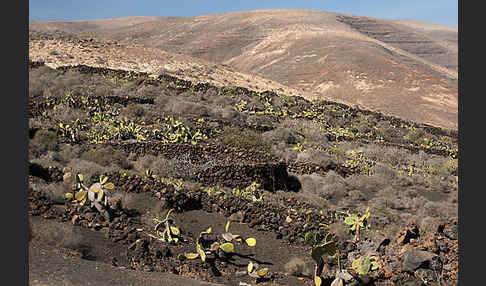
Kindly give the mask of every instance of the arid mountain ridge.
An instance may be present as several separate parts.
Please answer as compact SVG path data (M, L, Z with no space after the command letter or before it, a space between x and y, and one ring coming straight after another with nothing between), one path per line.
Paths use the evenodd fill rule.
M69 49L64 48L59 41L30 40L30 59L35 60L50 60L62 64L89 64L114 68L117 63L124 69L132 69L154 73L169 72L190 80L207 81L221 85L237 85L257 90L266 89L313 99L318 98L340 102L418 122L451 129L457 129L458 89L457 71L458 67L457 28L448 27L404 20L387 20L310 10L257 10L193 17L136 17L65 22L61 21L30 22L30 31L48 31L57 30L115 40L117 44L110 44L111 50L103 48L93 49L79 49L76 43ZM140 64L125 64L129 61L119 51L128 47L132 48L130 61ZM50 50L58 48L60 56L48 54ZM72 58L61 56L70 51ZM107 63L106 58L113 58L113 64Z

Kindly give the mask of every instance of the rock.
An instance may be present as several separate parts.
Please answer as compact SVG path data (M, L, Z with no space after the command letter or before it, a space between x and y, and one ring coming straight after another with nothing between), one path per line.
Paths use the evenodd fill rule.
M374 231L375 232L371 232L371 241L373 242L375 249L373 250L378 251L379 251L381 246L386 246L390 243L390 239L386 237L382 234L378 232Z
M348 283L355 278L350 274L350 273L345 270L342 271L337 274L337 278L338 277L344 280L344 282Z
M424 281L432 281L436 280L436 277L433 270L429 269L419 269L415 271L414 276L419 278Z
M406 230L400 231L397 236L397 240L396 240L399 245L403 245L409 243L411 239L416 239L420 237L418 226L415 224L413 223L409 225Z
M161 256L164 257L171 257L172 255L172 253L169 247L165 246L167 247L163 247L160 252L161 252Z
M249 223L249 227L252 228L256 226L257 225L261 224L262 222L261 220L255 219L257 220L253 220Z
M295 242L295 238L293 234L289 234L287 237L287 240L291 243Z
M453 225L445 229L444 230L443 232L446 237L453 240L457 240L458 238L458 225Z
M68 172L64 174L63 177L63 181L66 182L70 182L71 176L72 176L71 172Z
M330 286L341 286L345 285L344 282L344 280L342 278L338 277L336 278L335 278L332 282Z
M357 247L362 255L366 255L366 254L371 252L375 252L377 248L378 248L376 244L370 241L364 240L362 240L357 243L358 244Z
M358 278L359 283L358 285L362 286L371 285L372 281L372 278L368 275L360 275Z
M85 216L86 219L90 222L94 221L96 217L96 215L97 214L93 213L89 212L91 213L87 213Z
M410 250L406 252L405 253L401 261L402 271L405 271L412 272L419 268L423 267L426 262L430 262L433 258L437 256L436 254L430 252L424 251L414 250Z
M282 229L281 232L282 235L286 237L287 236L289 235L289 231L286 229Z
M236 271L235 274L236 277L245 277L247 275L247 271Z
M233 222L241 222L239 223L243 222L245 216L244 212L238 211L240 212L233 213L229 218L230 221Z
M127 236L127 240L131 242L136 240L137 236L136 233L129 233Z
M77 224L75 223L79 220L79 216L78 215L74 215L71 220L72 224Z

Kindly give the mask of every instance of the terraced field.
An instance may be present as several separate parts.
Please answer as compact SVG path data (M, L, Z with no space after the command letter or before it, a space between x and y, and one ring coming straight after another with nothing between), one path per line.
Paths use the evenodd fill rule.
M53 69L40 62L31 62L29 70L29 216L32 231L31 244L56 249L57 253L74 261L88 261L100 268L119 269L120 276L130 272L143 277L148 285L156 284L154 273L169 273L197 279L201 285L216 283L228 285L313 285L316 274L325 286L340 279L349 285L457 285L458 256L457 249L457 132L402 120L328 101L314 101L272 92L257 92L234 86L217 87L206 83L193 83L165 74L154 76L148 74L79 65ZM92 274L85 277L89 283L116 283L99 277L93 265ZM30 259L31 273L41 285L46 278L36 272L36 260ZM73 285L83 284L73 268L73 275L63 274Z

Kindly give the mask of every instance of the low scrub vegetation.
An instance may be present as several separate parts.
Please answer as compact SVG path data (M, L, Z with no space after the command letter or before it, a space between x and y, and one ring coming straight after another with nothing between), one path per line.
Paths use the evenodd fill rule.
M129 249L131 267L135 269L174 271L180 273L204 273L205 277L226 277L243 266L242 281L291 281L289 277L273 270L280 268L300 277L291 283L312 279L315 285L348 285L349 281L369 277L384 281L390 273L386 265L399 265L397 252L377 250L386 239L395 243L397 233L413 222L423 230L422 237L436 232L446 219L457 217L458 167L457 137L448 131L421 125L327 101L307 99L268 92L258 93L241 88L228 86L223 88L191 83L167 76L147 79L142 75L132 76L109 71L88 74L74 70L57 70L41 67L30 70L29 79L29 161L32 165L30 198L31 212L55 217L59 213L45 205L48 199L64 205L63 221L104 230L107 237L119 235ZM289 241L284 250L300 254L299 258L276 262L259 260L255 257L267 251L282 239ZM218 216L226 221L225 232L215 232ZM310 256L300 252L307 242ZM223 268L232 269L221 275L218 271ZM401 283L406 279L401 276L394 282ZM386 237L374 245L378 236ZM193 216L189 211L200 212ZM362 249L374 251L361 253Z

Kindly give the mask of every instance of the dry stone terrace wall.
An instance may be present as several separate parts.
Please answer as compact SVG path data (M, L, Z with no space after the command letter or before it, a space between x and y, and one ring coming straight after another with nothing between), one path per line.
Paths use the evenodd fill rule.
M450 270L444 271L444 279L456 280L457 258L457 240L447 239L442 235L455 232L441 222L441 229L431 229L431 243L424 237L410 241L403 248L395 236L396 231L386 232L391 226L402 224L401 215L408 211L402 206L412 199L397 194L397 207L386 207L386 215L369 200L386 192L370 194L353 190L353 179L365 181L372 178L358 172L353 166L336 160L324 166L319 166L323 161L308 162L308 156L281 162L279 155L258 148L247 150L239 145L225 144L223 139L233 136L237 138L243 133L219 133L194 145L182 142L166 143L157 140L113 139L96 144L84 139L75 143L59 140L49 121L58 117L34 117L42 131L37 138L35 127L30 130L33 141L53 139L54 143L67 147L68 156L78 152L77 160L51 167L52 160L42 160L43 150L32 156L34 162L29 162L29 215L77 226L86 231L97 231L116 244L117 249L128 249L123 266L142 271L175 271L178 275L186 269L203 279L218 281L218 274L211 273L208 265L197 260L180 262L176 257L177 253L193 252L196 246L194 239L201 230L211 226L215 227L214 218L221 219L221 229L228 219L235 222L232 227L245 227L249 230L241 235L254 235L260 248L257 255L276 255L264 260L272 263L273 271L282 271L292 255L284 255L275 245L285 242L285 249L304 257L308 256L309 248L303 248L305 232L312 231L327 233L328 229L321 224L330 225L338 220L336 216L340 210L354 209L371 203L373 222L371 236L358 243L339 238L338 244L344 268L350 268L353 259L371 249L379 251L384 266L371 274L374 281L386 281L396 285L403 285L411 275L401 271L401 256L411 245L422 250L441 254L441 262ZM235 100L224 102L231 109L238 100L247 100L256 105L268 99L275 109L283 102L292 106L294 114L302 114L306 111L318 112L326 109L316 104L298 97L285 97L270 92L256 93L237 87L217 88L207 84L195 84L169 76L153 78L146 74L79 66L61 68L61 72L73 69L80 73L97 74L129 80L130 87L150 84L166 86L171 97L183 100L194 92L212 89L219 95L238 96ZM71 192L68 171L84 173L87 184L97 181L99 175L106 175L116 187L115 191L121 201L113 206L112 221L107 221L94 209L76 204L64 199L65 192ZM308 179L298 175L314 173L339 177L352 186L344 188L344 192L365 195L368 201L355 198L345 204L338 199L336 208L330 203L323 203L322 207L300 197L311 190ZM273 129L291 127L280 125L282 117L256 112L249 108L238 114L244 119L222 121L218 118L209 116L201 128L216 129L237 124L244 125L252 116L255 129L260 131L271 130L273 143L289 142L286 136L273 134ZM188 239L179 245L167 245L154 240L138 229L153 230L153 216L164 217L163 211L173 209L178 226ZM74 168L95 158L82 156L99 147L109 154L129 155L133 169L125 169L124 164L98 168L94 164L86 165L94 172L88 173ZM175 183L179 177L168 175L168 180L149 176L144 173L146 166L162 169L167 165L151 165L152 156L161 156L168 160L181 160L181 165L176 164L174 169L194 170L180 183ZM255 201L250 198L236 195L230 188L242 189L255 182L266 190L264 199ZM242 264L236 266L230 261L215 265L224 273L225 281L237 281L241 278L235 272L246 268L247 256ZM136 107L151 108L149 101L140 101L138 97L97 97L98 101L107 100L119 101ZM311 277L296 283L289 282L293 276L274 272L273 282L282 285L305 285L313 282ZM324 118L333 119L342 115L359 116L364 112L344 105L333 104L339 110ZM396 187L397 192L404 193L413 192L412 188L424 187L404 175L394 182L412 185ZM399 146L393 142L376 142L371 140L328 137L329 141L357 140L356 145L389 144ZM330 268L324 275L333 276L338 265L335 258L325 259ZM297 119L285 118L294 123L310 124L314 118L302 116ZM356 120L351 117L332 126L347 126ZM376 177L384 179L384 183L378 182L377 188L394 183L385 177ZM285 146L287 152L299 153L293 148L295 140ZM406 214L417 217L418 204ZM430 129L446 136L450 133L441 129ZM267 138L258 131L251 138ZM432 204L432 208L438 209L452 206ZM46 149L42 141L33 146ZM397 125L404 123L398 119L390 118ZM367 113L377 118L386 118L379 114ZM402 148L422 149L404 144ZM77 110L70 104L66 110ZM387 237L379 234L375 230L386 233ZM50 137L42 137L42 133L49 133ZM297 191L302 186L298 193L289 193L284 191ZM319 127L327 123L320 120ZM317 179L317 184L327 184ZM228 188L218 188L218 183ZM32 63L33 68L42 64ZM99 241L93 241L93 245L99 245ZM418 128L415 123L407 123ZM320 129L310 129L316 133ZM450 138L447 143L452 146ZM46 108L39 105L35 108Z
M178 93L187 91L198 92L204 92L210 89L216 89L218 94L231 94L232 96L247 97L245 98L260 96L269 98L273 101L279 100L279 95L269 91L260 94L241 87L228 87L218 88L206 83L202 83L194 84L188 81L180 80L174 77L167 75L161 75L156 78L152 77L146 73L142 73L85 66L75 66L59 67L58 70L63 71L74 70L81 73L92 74L96 74L123 79L136 80L137 86L148 84L158 85L165 84L167 88L174 90ZM422 124L418 124L370 111L353 108L346 105L328 101L323 101L319 104L325 105L327 104L340 107L352 116L365 115L373 116L377 121L386 121L396 126L403 124L417 128L421 128L426 132L438 136L446 136L452 138L456 143L458 136L457 131L439 128ZM150 98L143 98L116 96L108 96L96 98L109 104L118 103L125 106L132 103L139 104L154 104L154 100ZM421 148L417 146L392 142L387 142L373 141L373 143L407 149L414 152L424 151L425 153L446 156L450 155L449 150L427 149ZM267 131L273 129L271 121L279 121L279 117L266 116L264 117L255 117L252 123L247 122L246 126L261 132ZM150 148L140 142L128 147L122 147L127 151L137 153L157 154L157 148L165 145L155 144ZM295 162L288 162L290 168L300 174L308 174L314 172L322 173L327 171L316 166L293 164ZM300 97L290 97L287 100L291 101L294 109L300 111L310 109L312 106L311 102ZM44 102L37 102L31 99L29 109L31 116L39 116L42 110L48 108ZM345 177L353 172L344 167L332 166L328 169L334 170ZM253 163L268 161L268 157L259 161L257 157L262 155L255 156L248 154L244 150L239 155L232 158L233 159L237 158L243 154L250 157ZM356 141L366 144L371 142L362 138L345 138L339 138L340 141ZM29 62L32 69L43 65L43 62ZM337 141L338 138L334 138L332 133L327 135L329 141ZM221 126L232 125L232 122L217 122ZM31 139L36 130L31 130ZM220 155L223 150L217 150ZM51 103L50 108L55 105ZM271 160L276 161L276 157ZM170 154L163 151L164 154Z
M220 93L229 92L235 95L255 95L259 93L240 87L216 87L208 83L201 83L193 84L192 82L184 80L165 74L159 75L155 77L147 73L121 70L116 70L105 68L93 67L82 65L70 66L59 67L56 69L61 71L74 70L82 73L97 74L127 79L138 79L138 85L143 84L157 84L162 81L166 83L169 88L174 88L182 92L189 90L197 92L201 91L204 92L211 88L216 88ZM365 115L371 115L380 120L386 120L396 125L400 125L402 123L424 129L430 133L439 136L449 136L456 139L458 138L458 131L441 128L425 124L408 121L376 112L352 107L344 104L325 100L321 100L322 104L332 104L347 109L350 113L355 113L359 112ZM45 65L43 62L35 62L29 61L29 67L34 68ZM259 94L274 97L278 96L275 92L267 91ZM299 96L295 96L297 101L309 104L309 101Z
M154 142L149 142L145 143L134 143L122 144L110 143L109 145L123 150L127 153L141 154L162 155L168 159L173 159L182 154L188 155L184 162L180 162L187 165L181 167L187 170L191 169L193 162L200 162L201 165L208 165L203 170L195 170L194 175L187 171L187 176L181 178L185 180L194 180L205 185L215 185L219 183L223 186L231 187L244 188L250 185L253 181L261 184L263 189L270 191L283 190L297 190L287 172L287 165L283 162L277 162L278 159L265 153L251 152L246 152L227 149L219 145L202 144L194 146L190 145L172 144L162 144Z
M260 184L262 188L269 191L286 190L291 190L296 191L298 190L294 184L289 180L289 176L287 172L287 166L283 161L278 163L270 163L246 165L238 165L216 166L212 167L207 170L200 172L196 174L197 181L201 182L206 185L214 185L218 183L221 183L226 186L243 188L250 185L253 182Z
M144 179L138 176L122 176L117 173L107 174L117 187L117 192L141 194L147 194L151 197L156 198L166 207L176 210L178 218L193 210L202 210L208 213L222 214L226 217L232 217L238 213L238 221L245 223L254 230L253 236L272 232L272 243L277 243L282 239L289 242L288 248L303 250L303 232L319 230L326 231L321 224L331 224L327 218L335 217L334 211L321 213L307 204L292 198L281 201L277 204L268 202L252 202L235 197L226 198L221 194L207 195L197 190L185 189L176 191L172 185L166 185L150 178ZM148 238L137 229L149 227L139 219L142 209L126 209L118 207L112 209L113 217L112 221L106 221L91 209L66 203L64 207L44 193L31 189L29 197L30 215L80 226L84 229L90 229L104 233L106 239L118 244L120 249L127 249L127 258L116 262L137 270L142 270L144 266L157 271L172 271L173 267L181 264L172 259L178 253L192 249L191 239L181 245L166 246ZM366 250L375 249L383 259L380 269L372 273L374 281L389 281L396 285L403 285L406 280L410 281L412 272L418 267L413 260L412 253L408 250L407 259L398 255L398 251L408 246L432 253L438 253L440 258L438 267L443 280L457 280L457 220L443 220L436 231L427 236L423 236L416 226L410 225L397 235L397 239L373 232L370 239L354 244L345 240L338 240L337 245L342 254L341 258L345 268L349 268L351 261L349 256ZM61 171L52 169L40 171L49 175L45 178L52 182L62 181L57 174ZM185 263L183 264L200 274L208 269L199 263ZM300 210L290 213L293 219L291 223L285 221L289 210ZM335 266L336 262L328 257L326 263ZM218 268L228 267L228 264L217 264ZM181 226L183 231L187 231L187 224ZM266 243L259 236L258 243ZM283 279L278 274L273 279ZM150 200L145 196L139 196L145 200ZM285 259L279 265L289 260ZM275 246L268 243L269 247Z
M318 173L322 175L326 174L329 170L333 170L344 177L354 173L353 171L343 165L331 164L325 168L316 164L299 162L282 162L276 157L268 153L256 152L249 150L240 150L232 148L226 148L217 144L200 144L195 146L178 144L165 144L154 142L122 143L122 144L111 142L106 144L116 149L120 149L127 153L137 154L139 156L146 154L150 154L155 156L162 155L167 159L173 159L182 154L187 154L186 160L193 162L203 162L211 167L183 179L192 179L197 178L197 181L209 185L214 185L221 182L223 186L238 187L246 187L254 181L261 183L263 188L270 191L281 190L286 190L297 191L298 187L286 171L301 175L306 174Z

